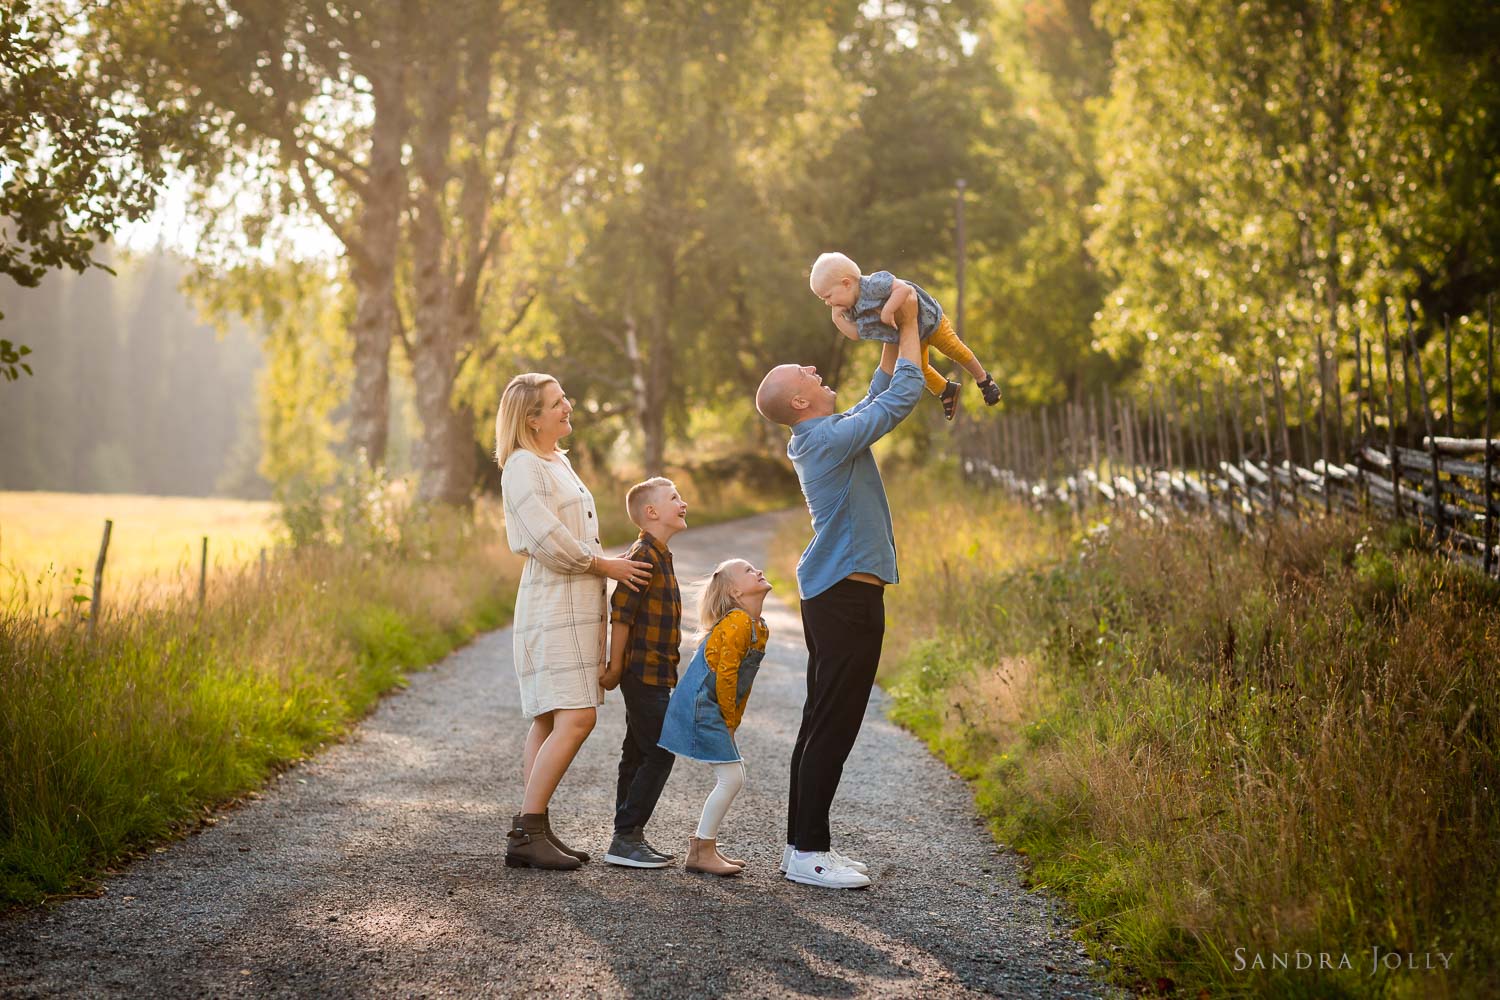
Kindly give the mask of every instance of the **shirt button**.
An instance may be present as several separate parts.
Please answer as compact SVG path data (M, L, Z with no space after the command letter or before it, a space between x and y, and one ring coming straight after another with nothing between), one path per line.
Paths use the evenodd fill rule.
M588 515L586 515L590 518L593 518L593 514L592 512L588 512Z

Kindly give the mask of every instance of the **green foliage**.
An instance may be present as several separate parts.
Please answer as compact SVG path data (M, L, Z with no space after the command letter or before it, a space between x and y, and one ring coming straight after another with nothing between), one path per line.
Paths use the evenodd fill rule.
M118 272L51 273L34 289L20 289L0 278L0 306L33 343L35 375L5 390L6 428L0 436L0 488L40 490L204 496L214 492L227 472L256 405L255 384L264 363L250 331L237 322L216 333L178 288L190 268L182 259L164 252L125 256L104 249L95 251ZM253 474L256 455L226 494L263 497L267 486Z
M1500 75L1488 53L1459 37L1458 23L1475 38L1496 26L1493 4L1370 5L1331 0L1299 5L1263 2L1183 5L1153 0L1112 0L1095 5L1096 16L1114 38L1114 67L1096 138L1103 183L1089 245L1109 279L1094 331L1101 345L1117 357L1139 362L1150 380L1233 380L1283 356L1300 365L1313 356L1316 331L1340 354L1342 383L1351 384L1353 329L1375 335L1383 298L1416 299L1422 341L1434 335L1441 314L1468 315L1500 279L1500 224L1475 173L1494 176Z
M194 147L189 115L178 109L144 106L110 84L81 50L81 40L88 30L85 6L58 0L7 0L0 8L0 91L7 95L0 109L0 217L6 220L6 237L0 241L0 273L24 287L35 287L47 272L66 267L80 273L92 267L110 270L93 253L126 220L140 220L151 210L166 173L168 148L186 151ZM10 382L29 366L16 363L26 349L0 345L0 370Z
M23 344L14 344L9 340L0 338L0 374L4 375L6 381L15 381L23 371L27 375L33 374L30 364L20 360L31 353L31 349Z

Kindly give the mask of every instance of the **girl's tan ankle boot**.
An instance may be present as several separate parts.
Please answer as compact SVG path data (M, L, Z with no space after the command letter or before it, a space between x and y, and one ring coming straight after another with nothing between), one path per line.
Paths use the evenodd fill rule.
M686 870L722 876L731 876L740 874L743 869L724 860L717 852L715 840L690 837L689 851L685 862Z

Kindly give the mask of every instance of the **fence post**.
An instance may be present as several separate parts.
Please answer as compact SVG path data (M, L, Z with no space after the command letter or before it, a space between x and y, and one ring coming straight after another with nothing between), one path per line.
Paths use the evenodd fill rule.
M1252 486L1246 468L1247 464L1244 443L1244 434L1242 426L1242 409L1240 395L1236 392L1232 398L1233 425L1236 449L1247 507L1247 528L1253 527L1255 508Z
M1169 496L1171 491L1171 474L1173 459L1167 400L1167 393L1164 388L1154 402L1157 414L1158 451L1157 456L1158 462L1167 476Z
M1322 463L1322 485L1325 515L1331 514L1331 498L1334 481L1329 464L1329 442L1326 400L1328 383L1326 370L1320 368L1319 400L1320 456ZM1336 372L1333 381L1335 391L1339 387ZM1299 394L1300 392L1300 372L1299 374ZM1337 390L1334 398L1338 400ZM1341 406L1339 416L1341 423Z
M1317 327L1317 339L1319 355L1320 401L1320 412L1326 412L1325 398L1328 392L1328 386L1332 387L1335 406L1335 419L1334 434L1335 452L1344 455L1342 398L1341 381L1339 376L1337 326L1335 318L1333 350L1329 351L1324 340L1321 327ZM1327 438L1326 417L1321 423L1320 433ZM1324 450L1325 470L1327 458L1325 446Z
M1110 487L1109 497L1113 506L1119 507L1119 492L1117 485L1119 465L1115 434L1112 428L1116 423L1114 415L1114 405L1107 383L1103 391L1102 414L1105 456L1105 460L1108 470L1108 480Z
M1447 536L1442 499L1441 481L1439 477L1440 463L1435 437L1436 433L1431 417L1429 394L1426 388L1424 374L1411 326L1411 307L1408 302L1408 333L1406 350L1410 353L1420 392L1424 425L1428 439L1431 464L1432 504L1432 514L1437 540L1441 541Z
M1148 389L1143 425L1142 458L1144 468L1143 477L1147 489L1154 489L1155 476L1154 471L1155 454L1158 443L1154 385Z
M1399 457L1396 441L1396 426L1394 418L1394 388L1390 352L1390 342L1387 304L1382 299L1382 326L1383 330L1387 412L1388 418L1388 456L1390 460L1395 516L1399 520L1402 516Z
M202 536L200 564L200 577L198 591L198 601L200 612L204 606L206 595L206 575L208 544L208 536Z
M1369 421L1369 438L1372 443L1376 438L1377 426L1377 416L1375 395L1376 387L1373 365L1373 341L1367 341L1364 346L1365 356L1365 368L1367 380ZM1370 495L1369 478L1361 466L1361 480L1363 488L1363 503L1367 512L1370 505Z
M1265 452L1272 513L1279 513L1280 500L1278 483L1274 468L1274 454L1269 425L1269 419L1266 401L1266 384L1268 380L1265 368L1262 366L1258 397L1262 428L1262 441Z
M1231 460L1224 429L1225 417L1225 407L1222 390L1222 382L1216 378L1214 389L1216 407L1215 412L1215 433L1217 448L1217 460L1215 464L1215 471L1219 468L1221 463L1227 463ZM1229 507L1231 527L1235 524L1234 482L1232 477L1227 477L1225 484L1225 499Z
M1146 442L1146 416L1136 410L1136 400L1130 400L1130 419L1131 441L1134 445L1131 457L1131 479L1136 485L1136 496L1146 499L1146 477L1151 474L1151 449Z
M1098 491L1098 487L1103 481L1103 467L1100 446L1100 428L1097 399L1091 394L1088 398L1088 415L1089 437L1090 461L1095 477L1094 487L1091 494Z
M1491 499L1494 449L1493 428L1492 423L1494 392L1494 374L1493 359L1494 347L1493 298L1492 294L1487 297L1487 332L1484 433L1485 439L1484 480L1484 570L1487 575L1492 572L1494 564L1495 525L1496 506Z
M93 578L93 585L87 629L87 633L90 639L94 636L102 600L102 581L112 529L112 519L105 519L100 548L96 560Z
M1300 486L1296 463L1293 458L1280 369L1279 356L1273 359L1273 381L1274 397L1277 408L1280 431L1290 484L1290 505L1294 515L1300 517Z
M1299 418L1299 435L1302 461L1306 463L1308 468L1312 465L1311 450L1307 428L1307 409L1302 369L1299 367L1296 372L1296 387L1298 395L1297 411Z
M1363 446L1365 433L1364 420L1363 394L1365 390L1364 385L1364 371L1362 365L1362 349L1359 325L1355 322L1354 326L1355 344L1355 400L1356 406L1355 447L1356 451ZM1340 452L1341 460L1348 455L1341 448Z
M1042 481L1045 498L1050 501L1052 497L1052 488L1050 477L1054 462L1051 428L1050 406L1043 406L1041 413L1042 449L1042 460L1041 473L1039 477Z
M1193 435L1195 459L1200 475L1200 483L1203 487L1205 507L1211 510L1213 506L1212 478L1208 470L1208 454L1209 450L1206 438L1204 399L1201 380L1195 380L1196 410Z
M1456 436L1453 412L1452 342L1452 335L1449 316L1445 312L1444 319L1445 353L1445 411L1448 436L1452 437Z
M1400 356L1400 375L1403 381L1403 387L1405 406L1403 428L1406 432L1405 438L1408 446L1414 446L1415 422L1413 418L1413 413L1415 406L1412 393L1412 384L1411 374L1407 363L1408 353L1404 349ZM1411 301L1408 297L1405 301L1407 310L1407 338L1409 342L1412 335L1412 318Z

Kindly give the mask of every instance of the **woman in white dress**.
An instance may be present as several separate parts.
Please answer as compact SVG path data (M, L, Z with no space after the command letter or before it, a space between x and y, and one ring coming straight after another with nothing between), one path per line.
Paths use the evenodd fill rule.
M650 563L604 557L594 500L557 444L571 432L572 404L555 378L538 372L515 376L502 394L496 421L496 457L501 469L507 542L513 551L526 556L513 617L514 657L524 715L531 720L525 748L523 805L508 834L506 866L572 870L588 859L588 854L566 847L551 830L547 810L552 795L596 721L596 707L604 700L599 678L606 661L607 612L606 578L637 590L649 580Z

